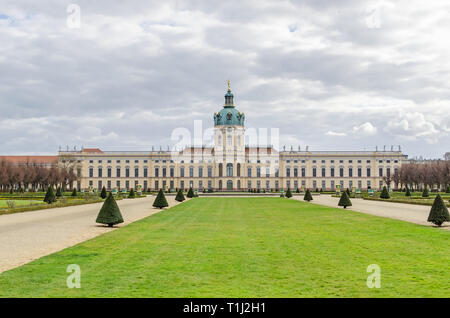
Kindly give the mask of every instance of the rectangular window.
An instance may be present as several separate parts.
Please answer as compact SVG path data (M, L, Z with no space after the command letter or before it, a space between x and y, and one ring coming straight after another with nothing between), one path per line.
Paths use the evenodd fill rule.
M136 167L135 170L135 177L138 178L139 176L139 168Z
M155 180L155 189L159 189L159 181L157 180Z
M340 177L344 177L344 168L340 168Z
M290 168L286 168L286 177L290 177Z
M116 170L116 177L120 177L121 175L121 170L119 166Z
M143 186L143 191L147 191L148 187L148 183L147 180L145 180Z
M358 177L362 177L362 169L360 168L358 168ZM361 188L360 186L359 188Z
M353 177L353 169L351 168L350 167L348 173L349 171L349 177Z
M199 177L203 177L203 169L204 168L200 167L198 169L198 175ZM199 186L199 188L202 188L202 186Z
M128 191L130 187L129 180L126 180L126 188Z
M193 177L194 175L194 171L193 167L190 167L189 170L189 177Z
M159 168L156 167L155 170L155 177L159 177ZM155 188L157 188L156 186Z
M270 168L266 168L266 177L270 177Z
M128 168L126 168L126 177L130 177L130 169Z
M162 170L162 176L165 177L166 177L166 169L167 171L166 167L163 167Z
M296 168L294 168L294 177L298 177L298 169Z
M322 177L326 177L326 169L324 168L322 168Z
M184 167L181 167L180 170L180 177L184 177ZM184 188L183 186L182 188Z
M212 177L212 168L210 165L207 169L208 177ZM209 185L208 188L210 188Z
M366 174L367 172L367 177L370 177L371 175L371 169L369 168L367 168Z
M333 177L335 176L335 169L333 166L330 170L330 176Z
M170 169L170 177L174 177L174 169L172 166Z
M391 174L390 172L390 168L387 168L386 171L386 176L389 178Z
M313 167L312 173L313 177L316 177L316 173L317 171L316 170L318 169L314 168Z
M261 177L261 172L260 167L257 167L257 177Z
M111 190L111 180L108 180L107 183L107 190Z
M379 177L382 177L383 175L383 168L379 168Z
M93 176L93 169L91 166L89 169L89 177L92 178Z
M303 166L301 169L301 176L304 177L306 176L306 170Z
M148 169L149 168L145 167L143 173L145 178L149 177L148 176ZM144 187L145 189L147 188L145 187Z
M119 190L120 190L121 184L120 185L120 180L117 180L116 182L116 186L118 189Z
M180 188L183 189L184 189L184 182L182 179L180 183Z
M98 182L98 188L97 188L99 192L102 188L104 186L102 185L102 181L100 179Z
M248 177L251 177L252 175L252 170L250 166L248 169Z
M108 178L111 178L112 176L112 171L111 167L108 167L107 170L107 174Z

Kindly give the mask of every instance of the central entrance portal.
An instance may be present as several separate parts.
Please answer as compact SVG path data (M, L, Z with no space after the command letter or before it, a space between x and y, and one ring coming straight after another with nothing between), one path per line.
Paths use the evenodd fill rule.
M228 180L227 183L227 190L233 190L233 184L232 180Z

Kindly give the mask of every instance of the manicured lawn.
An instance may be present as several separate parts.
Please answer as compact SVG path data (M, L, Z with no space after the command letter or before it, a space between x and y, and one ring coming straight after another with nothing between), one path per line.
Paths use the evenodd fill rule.
M450 232L344 210L320 206L282 198L197 198L117 230L10 271L0 274L0 296L65 297L448 297L450 288ZM381 289L370 289L366 286L367 268L371 263L381 266ZM81 268L81 289L69 289L66 285L68 264L78 264Z
M8 208L7 201L14 201L16 207L28 206L33 205L38 205L43 204L45 203L40 201L34 200L0 200L0 208Z

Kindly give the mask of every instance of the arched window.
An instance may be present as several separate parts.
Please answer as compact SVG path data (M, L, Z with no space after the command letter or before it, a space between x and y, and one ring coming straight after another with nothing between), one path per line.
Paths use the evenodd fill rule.
M219 171L219 177L222 177L223 175L223 164L221 163L219 163L219 169L218 167Z
M233 188L233 184L232 180L228 180L227 183L227 190L232 190Z
M222 180L219 180L219 189L222 190Z
M232 177L233 175L233 165L232 163L228 163L227 166L227 177Z

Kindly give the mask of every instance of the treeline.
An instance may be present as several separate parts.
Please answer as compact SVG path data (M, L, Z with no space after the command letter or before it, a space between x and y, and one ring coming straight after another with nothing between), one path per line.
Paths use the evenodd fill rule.
M63 189L71 189L77 178L73 168L61 167L56 164L49 167L41 165L35 162L29 162L22 164L15 164L9 161L4 160L0 160L0 191L20 191L26 189L41 191L45 191L49 186L60 187Z
M433 189L437 188L445 191L450 184L450 161L446 160L447 161L435 161L424 163L414 163L402 164L401 168L396 171L392 177L392 181L394 182L396 188L401 188L403 189L407 187L411 190L421 190L425 188Z

